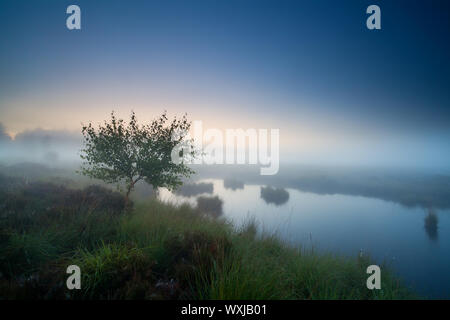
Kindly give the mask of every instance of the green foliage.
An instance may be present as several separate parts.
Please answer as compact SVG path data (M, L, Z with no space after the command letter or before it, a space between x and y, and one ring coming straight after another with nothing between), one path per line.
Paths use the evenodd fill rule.
M222 215L223 213L223 201L217 196L210 197L204 196L199 196L197 199L197 209L201 212L207 214L208 214L214 217L218 217Z
M112 111L110 122L106 121L95 130L91 123L82 127L85 145L81 158L85 161L80 172L92 178L100 179L108 183L119 183L124 181L127 186L127 198L136 183L141 180L151 184L154 188L165 187L171 190L182 184L182 178L190 176L193 172L184 162L189 156L195 156L192 140L188 141L183 140L191 127L185 115L180 119L175 118L170 123L165 113L147 125L138 125L134 111L127 125L122 119L117 119ZM182 144L186 147L179 152L180 163L172 161L172 152L179 149Z

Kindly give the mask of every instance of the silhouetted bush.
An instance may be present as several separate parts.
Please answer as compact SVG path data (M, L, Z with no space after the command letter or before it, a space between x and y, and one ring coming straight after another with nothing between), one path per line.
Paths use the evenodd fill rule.
M261 187L261 199L262 197L267 204L272 203L276 205L281 205L285 203L289 200L289 192L282 188L275 188L268 186L266 187Z
M113 191L104 187L96 185L92 185L87 187L79 192L73 192L68 200L69 204L70 202L79 200L91 207L95 206L95 209L99 210L103 210L113 214L119 214L125 210L126 202L124 196L118 192Z
M166 261L168 274L174 277L177 284L186 294L189 290L189 283L193 283L197 280L196 277L200 274L204 275L208 277L213 274L213 267L219 268L223 266L228 255L231 251L232 245L231 241L225 236L214 236L201 232L196 231L192 232L186 232L177 236L172 237L165 242L165 248L167 252L167 257L170 257L170 261ZM210 282L211 278L201 280Z
M223 201L217 196L211 197L207 197L201 196L197 198L197 209L202 213L204 213L212 216L215 217L222 215L223 211L222 212Z
M61 264L61 261L54 261L48 263L38 270L28 275L22 274L16 278L10 279L0 276L0 297L12 300L49 299L54 300L62 300L68 298L68 291L66 285L66 270L67 262Z
M125 210L125 201L123 195L100 186L89 186L82 190L70 189L63 186L45 182L34 182L27 184L23 184L12 191L0 191L0 200L2 200L0 207L0 216L16 216L16 218L54 213L59 215L77 212L100 211L107 212L110 214L119 214Z

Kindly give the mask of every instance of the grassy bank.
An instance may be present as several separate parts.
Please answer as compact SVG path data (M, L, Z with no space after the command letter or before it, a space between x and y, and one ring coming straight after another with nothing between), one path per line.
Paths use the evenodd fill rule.
M258 234L254 222L238 229L224 220L210 217L187 205L175 206L151 199L126 210L121 195L100 187L91 187L81 190L73 190L46 183L22 184L12 181L4 182L0 194L0 252L0 298L5 299L256 299L399 299L412 297L411 293L394 277L383 269L382 278L382 290L367 290L366 285L366 269L371 263L367 257L348 258L318 253L289 246L274 236ZM66 285L66 267L75 264L81 268L81 290L67 290Z

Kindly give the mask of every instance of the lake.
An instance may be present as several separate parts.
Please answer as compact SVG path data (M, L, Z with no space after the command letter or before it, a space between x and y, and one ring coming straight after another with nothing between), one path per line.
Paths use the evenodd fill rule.
M288 197L278 201L267 197L261 198L261 185L226 186L222 179L205 179L197 182L212 185L212 189L201 195L211 196L216 195L223 201L223 217L232 221L238 225L254 217L262 230L275 232L283 239L294 244L300 244L304 247L347 255L369 254L379 264L386 262L404 281L421 295L430 298L450 298L450 209L431 210L420 207L407 207L401 204L373 198L336 194L331 195L300 191L292 188L284 188L283 193L287 191ZM177 203L188 202L195 205L197 195L185 196L162 189L159 194L161 200Z

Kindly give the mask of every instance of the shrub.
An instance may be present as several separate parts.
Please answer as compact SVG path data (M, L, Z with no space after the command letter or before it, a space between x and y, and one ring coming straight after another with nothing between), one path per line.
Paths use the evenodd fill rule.
M261 199L262 197L267 204L272 203L278 206L283 204L287 202L289 199L289 192L282 188L275 188L268 186L266 187L261 187Z
M197 209L201 212L212 216L215 217L221 216L223 212L222 210L223 202L218 196L210 197L201 196L197 198Z
M218 268L222 268L231 252L232 246L231 241L225 236L213 236L203 232L185 232L183 234L169 238L165 244L166 254L170 261L166 261L167 273L166 278L173 276L182 289L186 298L192 298L194 294L190 286L201 278L202 281L211 282L214 271Z

